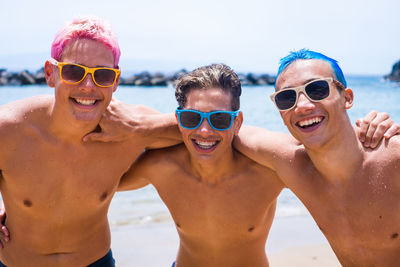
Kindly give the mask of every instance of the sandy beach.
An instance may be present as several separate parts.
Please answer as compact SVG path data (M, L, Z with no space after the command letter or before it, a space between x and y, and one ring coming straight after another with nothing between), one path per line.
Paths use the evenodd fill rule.
M267 244L266 250L272 267L276 266L317 267L335 267L340 265L324 236L321 233L310 215L304 215L302 216L278 217L273 223ZM178 246L179 239L172 220L164 222L145 225L135 225L112 227L112 248L118 267L168 267L174 261Z

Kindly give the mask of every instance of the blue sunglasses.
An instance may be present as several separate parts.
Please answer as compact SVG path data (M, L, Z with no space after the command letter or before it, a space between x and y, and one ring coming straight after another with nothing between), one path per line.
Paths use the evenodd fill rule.
M238 114L240 110L234 111L222 111L202 112L195 110L186 110L177 108L176 113L178 117L180 125L186 129L195 129L199 127L202 123L205 117L208 121L209 125L214 129L220 131L229 129L232 126L233 120Z

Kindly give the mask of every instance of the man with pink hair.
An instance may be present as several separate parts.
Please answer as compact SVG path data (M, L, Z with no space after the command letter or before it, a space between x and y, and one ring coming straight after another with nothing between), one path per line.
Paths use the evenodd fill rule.
M115 266L110 249L110 232L107 214L110 202L119 184L121 176L128 170L132 163L146 148L166 146L175 143L178 132L173 115L163 115L143 106L130 106L112 99L112 95L119 83L120 73L118 66L120 51L115 35L109 26L97 17L81 17L65 25L56 36L51 51L52 59L46 61L44 70L47 84L55 89L55 94L51 96L38 96L14 102L0 107L0 138L2 142L2 148L0 152L0 167L1 173L0 188L7 214L5 225L10 230L11 238L0 252L1 266ZM102 130L100 120L104 117L114 117L123 118L128 115L134 134L120 142L105 143L95 142L83 142L83 136Z

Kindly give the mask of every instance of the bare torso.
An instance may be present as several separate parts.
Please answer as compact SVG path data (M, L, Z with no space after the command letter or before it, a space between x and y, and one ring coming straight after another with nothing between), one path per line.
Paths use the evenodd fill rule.
M174 220L180 237L180 246L176 261L177 267L216 266L236 267L268 266L268 262L265 252L265 244L275 211L277 197L283 187L275 172L252 161L235 151L229 174L215 183L207 183L193 173L189 154L184 145L180 145L175 147L151 152L143 157L135 166L134 171L135 175L145 178L154 185L162 199L169 209ZM218 169L218 163L214 164Z
M278 173L285 181L285 182L307 207L331 245L342 265L347 266L397 266L400 259L400 176L398 172L400 165L399 154L400 144L397 137L391 139L388 144L382 144L377 150L371 151L364 149L364 159L354 173L349 175L344 181L336 183L328 181L335 181L335 173L325 176L321 176L314 167L303 149L299 150L291 168L282 167Z
M110 248L110 232L107 217L107 213L110 202L119 183L120 178L129 168L132 163L143 150L145 145L143 140L137 139L131 143L100 143L66 142L55 137L46 127L49 116L50 97L41 97L17 102L1 108L0 133L2 144L2 150L0 154L0 165L1 171L0 188L7 212L6 225L10 231L10 240L1 252L1 261L9 266L85 266L104 256Z

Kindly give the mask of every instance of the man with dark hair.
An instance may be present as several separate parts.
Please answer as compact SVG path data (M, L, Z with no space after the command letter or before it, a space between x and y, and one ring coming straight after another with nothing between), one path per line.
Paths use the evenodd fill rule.
M264 267L268 265L265 249L266 240L274 217L277 197L284 185L273 171L250 160L232 148L232 140L238 133L242 123L242 114L239 110L241 89L240 80L230 68L222 64L215 64L197 69L181 78L176 86L176 94L179 104L176 115L184 143L171 148L146 152L134 165L122 180L119 188L129 190L148 183L153 184L172 215L180 238L180 244L176 262L177 267L223 266L236 267L253 266Z
M248 128L241 132L236 147L245 154L260 163L276 171L282 180L299 198L306 206L328 240L340 262L343 266L398 266L400 259L400 174L400 142L399 135L382 142L374 150L361 146L346 111L353 106L353 91L347 87L343 74L336 61L320 53L307 50L299 50L282 59L276 82L276 91L271 97L281 114L283 120L292 135L305 146L296 146L288 138L257 128Z

